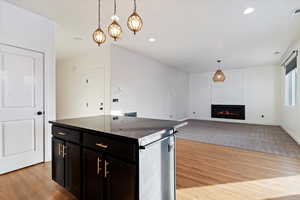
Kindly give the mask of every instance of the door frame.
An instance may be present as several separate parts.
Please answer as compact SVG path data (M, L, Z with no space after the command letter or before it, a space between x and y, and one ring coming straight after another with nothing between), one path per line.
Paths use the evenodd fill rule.
M45 60L46 56L44 52L22 47L8 44L0 42L0 45L11 47L28 51L41 54L43 58L43 64L42 68L43 74L43 87L42 85L43 91L43 96L42 94L43 102L43 113L44 111L43 118L43 159L42 163L49 161L51 161L51 156L47 156L47 146L47 142L49 143L50 149L51 147L51 137L49 141L48 142L47 139L46 135L47 136L51 135L50 126L49 124L48 127L48 132L46 128L47 127L46 122L51 120L50 114L49 116L50 111L46 110L47 106L50 107L50 105L48 105L52 102L47 103L46 98L47 94L49 99L50 96L50 98L54 96L54 100L55 98L55 68L56 66L54 64L54 75L47 73ZM54 77L54 94L51 95L51 91L50 90L46 91L46 77ZM55 109L55 100L54 102L54 117L56 112ZM49 149L49 153L52 151Z

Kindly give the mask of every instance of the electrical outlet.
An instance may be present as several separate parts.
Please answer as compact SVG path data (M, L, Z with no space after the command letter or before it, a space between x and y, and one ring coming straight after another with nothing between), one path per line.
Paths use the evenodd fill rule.
M120 118L118 116L114 116L113 119L114 120L118 120Z

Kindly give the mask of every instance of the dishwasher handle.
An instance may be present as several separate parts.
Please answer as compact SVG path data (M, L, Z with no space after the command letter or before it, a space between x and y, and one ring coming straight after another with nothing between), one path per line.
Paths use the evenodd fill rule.
M173 134L169 135L165 137L155 141L143 146L139 146L139 149L144 150L145 150L158 143L166 140L173 136L176 136L177 131L174 131Z

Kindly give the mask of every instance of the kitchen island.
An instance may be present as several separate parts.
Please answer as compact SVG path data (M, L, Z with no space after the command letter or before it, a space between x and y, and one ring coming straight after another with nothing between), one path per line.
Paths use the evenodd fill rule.
M52 125L52 179L70 192L79 199L88 200L175 200L175 134L178 128L188 124L184 122L118 116L105 115L101 116L51 121Z

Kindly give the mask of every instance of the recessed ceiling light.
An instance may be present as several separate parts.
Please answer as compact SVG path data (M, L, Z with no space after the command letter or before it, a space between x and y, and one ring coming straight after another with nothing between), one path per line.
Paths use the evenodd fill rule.
M82 41L84 39L81 37L74 37L73 39L78 41Z
M149 38L148 41L151 42L155 42L157 40L154 38Z
M255 10L255 8L249 7L245 9L243 13L244 15L248 15L254 12Z
M282 53L280 51L276 51L275 50L274 55L278 55Z

